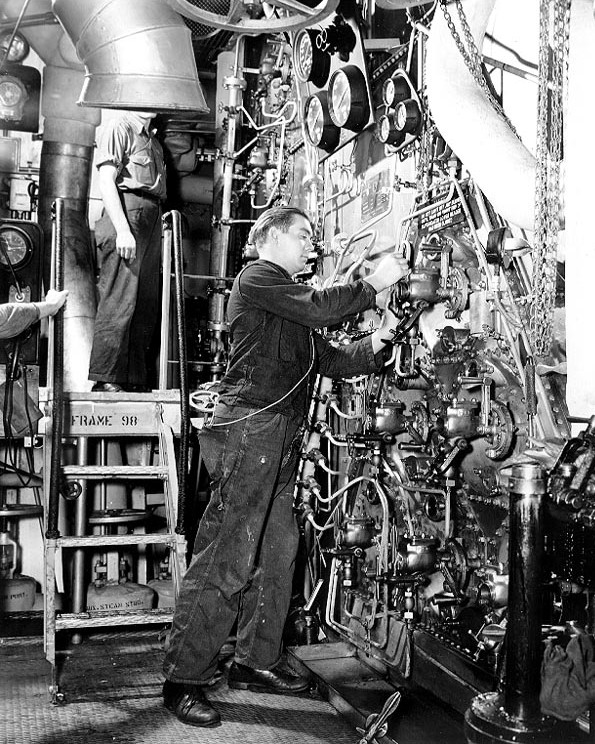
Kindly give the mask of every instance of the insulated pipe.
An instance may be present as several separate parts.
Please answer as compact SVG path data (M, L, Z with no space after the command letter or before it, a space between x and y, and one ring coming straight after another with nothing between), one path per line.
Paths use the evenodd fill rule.
M53 0L53 10L76 47L77 55L86 67L85 82L78 102L82 105L109 108L160 111L167 110L205 112L209 111L198 77L192 45L191 32L178 13L162 0Z
M566 397L570 415L582 417L590 415L595 409L595 387L593 383L593 370L595 363L595 348L585 333L585 321L592 313L593 277L595 273L595 255L590 215L593 209L593 189L589 177L595 167L595 150L591 146L592 124L595 113L595 97L587 94L590 77L595 64L595 20L593 16L593 4L588 0L573 0L570 12L570 30L567 111L564 121L564 144L566 227L566 243L573 248L567 252L565 305L566 319L567 376Z
M536 162L534 157L513 132L509 124L496 112L485 93L470 73L456 45L439 5L432 22L427 48L426 75L429 108L440 133L462 162L500 215L513 224L532 231L534 226L534 201ZM477 47L480 52L489 19L497 0L463 0L462 5ZM454 4L448 7L460 36L464 38Z
M39 199L39 220L46 234L51 221L51 207L57 196L64 200L63 236L64 254L64 287L70 290L65 315L64 343L65 347L64 366L64 386L66 390L84 391L90 389L90 383L87 378L93 334L96 301L90 230L87 219L87 208L93 151L91 146L74 145L44 139L41 156ZM44 270L46 287L49 268L48 255L46 251Z

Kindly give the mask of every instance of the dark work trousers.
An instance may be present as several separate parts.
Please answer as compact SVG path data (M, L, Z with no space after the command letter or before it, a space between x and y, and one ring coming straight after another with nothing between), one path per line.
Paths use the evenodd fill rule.
M164 663L165 676L176 683L205 684L217 669L217 656L237 620L236 661L255 668L272 668L281 659L283 627L288 613L299 535L293 508L293 490L301 442L299 420L269 412L262 412L240 422L203 431L200 436L201 452L211 479L211 499L199 525L192 561L183 579L175 610L169 646ZM227 408L220 405L226 419L238 419L256 409L239 407ZM225 421L224 417L216 417L215 423Z
M158 201L135 194L127 193L122 195L124 209L136 242L136 258L132 261L121 258L116 251L116 234L112 223L105 211L96 224L95 232L100 264L98 287L99 295L89 373L89 379L133 385L147 385L147 356L159 314L159 280L161 253L161 208Z

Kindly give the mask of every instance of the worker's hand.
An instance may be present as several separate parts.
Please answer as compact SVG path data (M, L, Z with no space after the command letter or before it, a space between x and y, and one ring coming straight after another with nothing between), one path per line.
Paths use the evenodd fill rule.
M380 326L378 330L384 341L393 341L395 336L394 331L401 322L401 318L399 318L391 308L390 303L384 311Z
M364 279L372 285L377 293L382 291L388 287L395 284L409 273L409 267L407 262L404 258L396 256L395 254L390 254L381 259L374 272Z
M125 260L133 261L136 256L136 241L131 231L129 229L124 231L119 231L116 236L116 249L118 254Z
M386 347L386 345L394 343L395 335L395 331L401 321L388 305L384 311L380 326L376 329L372 335L373 352L376 353Z
M64 304L68 295L68 290L64 290L58 291L54 289L50 289L46 295L45 300L38 303L34 303L38 308L40 313L40 317L46 317L55 315Z

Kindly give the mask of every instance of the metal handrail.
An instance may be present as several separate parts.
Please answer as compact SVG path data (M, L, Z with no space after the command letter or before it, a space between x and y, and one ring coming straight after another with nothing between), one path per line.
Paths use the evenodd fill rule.
M51 434L50 477L48 499L48 514L46 528L46 539L55 539L59 536L58 523L62 452L62 440L64 420L64 367L63 363L64 349L64 329L63 310L49 319L49 339L47 380L48 386L53 392L49 405L51 409ZM64 283L63 256L64 199L59 198L54 202L52 213L51 276L50 282L51 288L61 291Z
M171 255L173 251L174 263L176 318L176 325L178 345L180 400L180 444L178 456L178 499L176 532L183 535L185 531L185 506L189 451L190 421L189 391L187 371L188 367L185 312L181 214L175 209L163 215L164 254L163 267L163 282L162 343L166 332L169 327L170 287ZM160 384L161 389L161 374L166 375L169 343L165 343L167 348L161 347Z

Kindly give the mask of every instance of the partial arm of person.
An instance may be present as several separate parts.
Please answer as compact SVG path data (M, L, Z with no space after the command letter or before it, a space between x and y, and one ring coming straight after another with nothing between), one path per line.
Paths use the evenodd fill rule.
M0 305L0 338L13 338L41 318L55 315L64 304L68 294L67 290L58 291L54 290L49 290L44 301L25 303L7 303Z
M407 275L409 269L405 260L391 255L382 259L374 272L367 277L345 285L336 285L319 291L308 285L295 282L283 274L282 270L271 264L254 264L243 271L238 279L238 286L241 296L249 303L287 319L312 328L318 328L339 323L350 316L371 308L374 304L376 293L385 289Z
M124 259L132 261L136 256L136 241L132 232L122 205L121 198L116 183L118 173L117 166L110 162L100 164L98 172L99 176L99 187L104 207L116 230L116 249L119 255Z
M337 346L330 343L318 334L314 334L316 346L319 372L324 375L331 378L346 377L363 374L370 374L380 371L391 349L394 333L400 321L388 307L384 312L381 324L372 334L350 344Z

